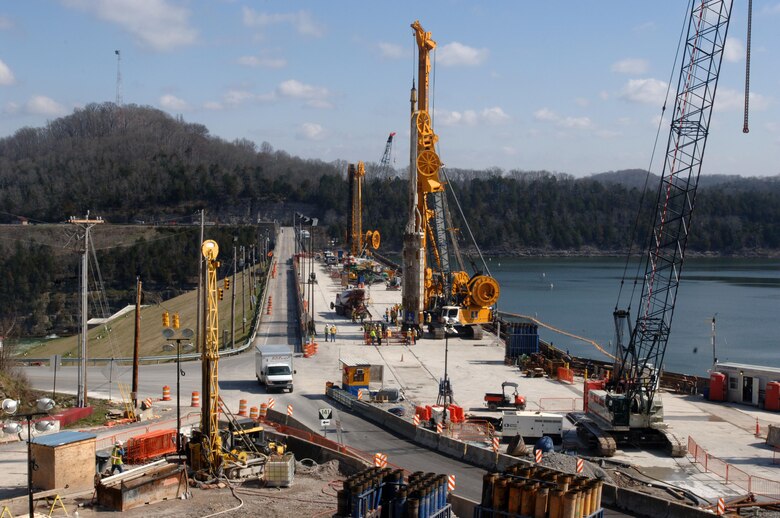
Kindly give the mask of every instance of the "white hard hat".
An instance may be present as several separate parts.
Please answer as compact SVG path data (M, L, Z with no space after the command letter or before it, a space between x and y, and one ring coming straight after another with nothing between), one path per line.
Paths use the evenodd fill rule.
M122 446L122 444L123 444L121 440L117 440L115 443L115 446Z

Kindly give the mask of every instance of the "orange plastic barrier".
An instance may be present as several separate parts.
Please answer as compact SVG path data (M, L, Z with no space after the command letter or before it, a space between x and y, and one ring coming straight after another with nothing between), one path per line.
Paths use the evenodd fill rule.
M574 383L574 378L573 371L570 369L562 367L558 367L557 372L557 376L560 381L564 381L570 383Z
M150 432L139 436L133 437L128 440L126 451L126 459L129 464L138 464L176 451L176 433L175 429L167 429Z

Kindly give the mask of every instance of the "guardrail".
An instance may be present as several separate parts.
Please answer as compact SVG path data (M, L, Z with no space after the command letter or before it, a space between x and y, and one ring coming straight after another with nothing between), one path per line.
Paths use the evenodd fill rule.
M341 404L350 409L352 409L354 401L357 401L356 397L351 394L350 393L335 387L328 387L326 390L326 395Z

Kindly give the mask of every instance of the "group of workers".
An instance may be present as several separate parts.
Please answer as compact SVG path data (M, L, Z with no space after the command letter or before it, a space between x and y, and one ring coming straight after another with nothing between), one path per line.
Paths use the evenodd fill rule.
M325 324L324 330L325 340L327 343L329 340L335 343L337 330L335 324Z

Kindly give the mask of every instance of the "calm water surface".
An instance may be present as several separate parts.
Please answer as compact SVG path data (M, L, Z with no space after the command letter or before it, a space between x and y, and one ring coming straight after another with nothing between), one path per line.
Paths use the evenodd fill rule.
M715 355L719 360L780 367L780 259L689 259L684 266L664 364L666 370L706 376L713 363L711 322L714 315L716 321ZM625 260L616 258L545 258L541 259L493 258L487 264L501 287L499 310L532 316L551 326L594 340L611 352L614 338L613 311L617 302ZM591 345L540 327L540 336L574 355L599 359L608 359ZM631 286L627 280L619 307L625 309L628 303ZM639 306L635 296L632 305L632 326Z

